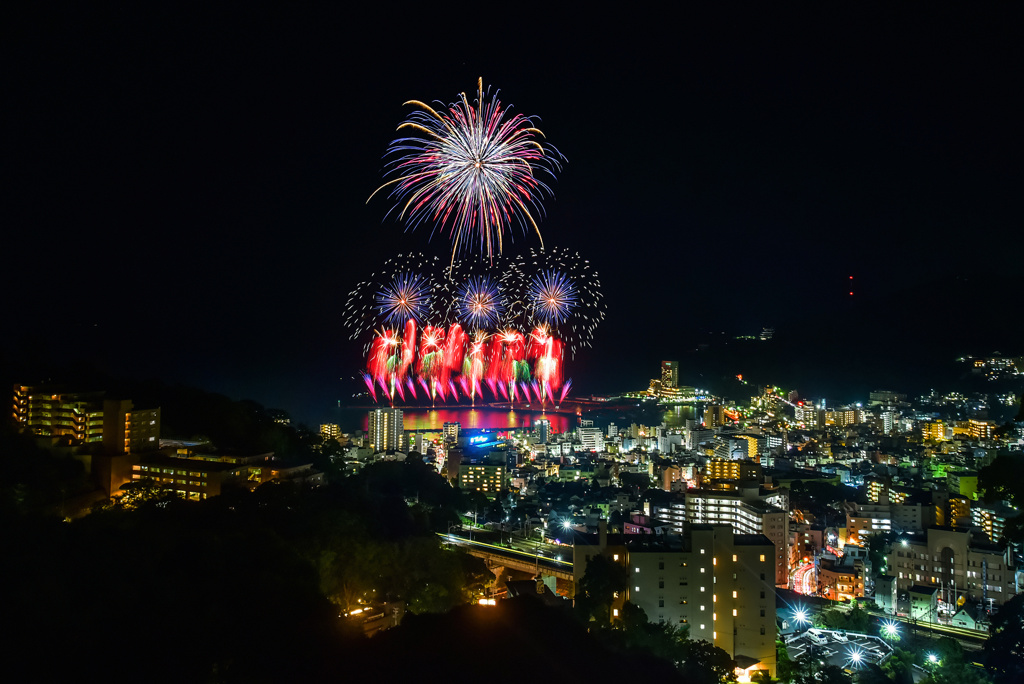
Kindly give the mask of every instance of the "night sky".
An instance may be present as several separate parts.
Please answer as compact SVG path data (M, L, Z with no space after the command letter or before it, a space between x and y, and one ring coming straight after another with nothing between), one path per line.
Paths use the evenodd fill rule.
M547 139L568 158L540 226L546 243L576 249L600 271L609 311L591 349L573 361L568 372L580 394L646 385L661 358L676 358L704 333L752 334L769 324L779 330L817 330L845 317L861 326L877 311L903 311L913 326L971 326L970 317L925 318L921 287L948 288L949 279L1021 278L1022 139L1020 6L988 14L914 9L753 15L739 7L711 16L600 9L595 3L570 16L553 16L523 4L475 4L472 15L421 4L415 12L271 9L248 3L192 13L165 8L99 10L35 4L1 22L4 68L4 375L29 383L83 359L110 373L181 381L281 408L310 423L325 419L331 404L355 391L361 345L348 342L341 310L350 288L400 250L448 255L450 243L384 220L389 203L365 200L382 180L382 156L411 99L451 102L481 76L521 113L537 115ZM991 293L1009 315L1001 322L1007 352L1022 353L1021 291ZM535 235L516 235L512 251L537 246ZM886 344L917 344L895 334Z

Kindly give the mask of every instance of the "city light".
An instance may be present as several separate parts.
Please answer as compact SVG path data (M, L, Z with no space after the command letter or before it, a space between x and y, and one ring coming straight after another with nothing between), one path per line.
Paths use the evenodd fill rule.
M931 653L927 655L927 659L929 663L934 665L939 663L939 659L937 655L933 653Z
M795 621L798 625L802 624L806 624L810 622L809 617L808 611L804 608L796 608L793 616Z
M852 667L858 667L862 663L864 656L863 652L859 648L853 647L849 652L848 658L849 662Z

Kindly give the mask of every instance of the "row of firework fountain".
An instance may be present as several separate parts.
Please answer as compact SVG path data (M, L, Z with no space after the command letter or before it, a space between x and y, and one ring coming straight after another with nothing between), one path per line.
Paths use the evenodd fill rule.
M429 399L430 403L466 400L475 403L478 398L485 400L484 387L494 402L560 404L571 389L571 380L564 380L562 373L564 345L545 324L526 333L512 329L488 333L479 330L466 332L457 322L448 327L420 326L410 318L402 329L386 328L377 332L370 347L364 381L374 401L378 401L378 393L389 402Z

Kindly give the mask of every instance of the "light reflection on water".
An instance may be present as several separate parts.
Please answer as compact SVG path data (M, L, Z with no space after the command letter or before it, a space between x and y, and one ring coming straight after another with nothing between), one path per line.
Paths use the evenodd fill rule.
M551 431L556 432L563 432L573 429L576 425L576 417L570 414L511 411L496 409L444 408L436 409L403 409L404 430L441 430L445 422L459 422L462 429L491 429L532 428L534 421L541 418L545 418L551 421ZM363 412L358 426L363 430L368 430L368 413Z

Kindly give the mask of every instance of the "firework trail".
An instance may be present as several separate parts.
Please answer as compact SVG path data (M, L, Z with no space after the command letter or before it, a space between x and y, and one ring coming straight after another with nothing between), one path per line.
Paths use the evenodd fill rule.
M477 249L489 259L501 254L504 234L517 224L525 231L531 226L543 243L534 213L543 214L541 200L552 195L550 188L536 176L538 170L552 177L561 169L562 156L555 148L542 142L544 134L534 126L532 118L519 114L511 115L494 94L484 90L481 77L474 104L461 92L459 102L435 108L415 99L405 102L417 108L397 128L410 136L397 138L387 149L386 175L395 176L376 190L367 201L384 188L391 187L390 196L409 230L429 223L432 232L447 232L452 242L452 263L459 251Z

